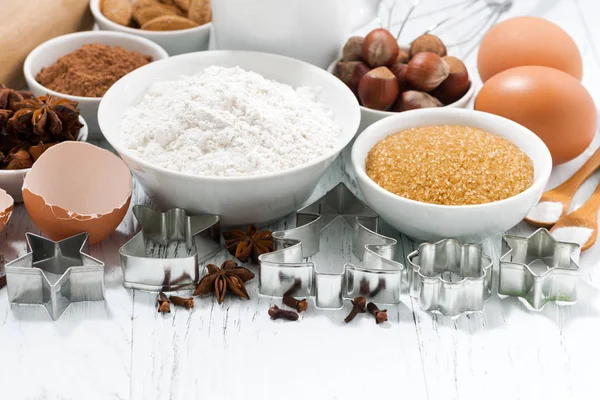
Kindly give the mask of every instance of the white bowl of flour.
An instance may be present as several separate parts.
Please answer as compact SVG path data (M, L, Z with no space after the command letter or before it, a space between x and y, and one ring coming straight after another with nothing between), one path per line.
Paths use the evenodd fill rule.
M286 57L263 53L236 51L214 51L185 54L150 64L129 74L115 84L104 96L98 112L99 123L105 137L127 163L149 196L162 208L181 207L192 213L220 214L224 225L261 224L273 221L300 207L309 197L329 165L354 136L360 123L360 107L351 91L340 81L326 71L306 63Z

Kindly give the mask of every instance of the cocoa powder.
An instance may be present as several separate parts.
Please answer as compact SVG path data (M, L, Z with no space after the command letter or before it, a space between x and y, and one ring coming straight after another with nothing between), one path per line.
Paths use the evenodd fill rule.
M114 47L101 44L86 44L77 50L60 58L53 64L41 70L36 76L36 81L47 88L60 93L86 97L102 97L109 88L119 79L130 72L152 61L150 57L131 51L126 50L118 46Z

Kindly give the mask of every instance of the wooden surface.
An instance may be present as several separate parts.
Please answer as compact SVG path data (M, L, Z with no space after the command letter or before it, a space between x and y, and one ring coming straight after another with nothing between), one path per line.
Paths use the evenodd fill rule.
M0 290L0 399L109 399L132 400L171 399L354 399L377 398L430 399L597 399L598 361L600 357L600 244L582 255L578 304L562 308L551 303L540 312L530 312L517 299L492 296L483 313L452 319L423 312L405 294L399 306L389 307L390 322L377 327L369 317L359 318L347 326L342 321L350 307L340 311L318 311L312 308L297 323L271 322L266 312L272 299L258 295L256 279L248 284L250 302L228 297L220 307L212 298L198 299L192 312L176 307L171 315L158 315L155 310L155 295L122 288L118 249L137 229L131 212L112 236L90 250L92 255L106 262L106 302L72 304L59 321L51 322L43 308L9 306L5 289ZM584 81L598 103L600 99L600 3L596 0L518 0L508 15L539 15L558 23L572 35L584 55ZM26 252L24 232L37 232L22 206L17 207L8 227L0 235L0 256L9 261ZM356 191L346 153L332 165L313 197L318 197L341 180ZM598 146L598 138L584 156L554 170L549 188L565 180ZM572 207L580 206L594 189L599 177L595 174L578 193ZM484 242L486 252L497 260L500 250L500 236ZM427 18L408 27L406 38L431 24ZM399 257L411 251L415 245L400 235ZM438 6L456 1L423 0L423 7ZM340 255L347 243L334 243L327 251ZM525 235L533 230L522 223L511 232ZM132 204L147 202L142 192L137 190ZM468 66L475 68L476 51L467 56ZM468 51L468 46L450 50L454 54ZM220 263L227 255L223 253L213 261ZM287 220L272 227L285 228Z

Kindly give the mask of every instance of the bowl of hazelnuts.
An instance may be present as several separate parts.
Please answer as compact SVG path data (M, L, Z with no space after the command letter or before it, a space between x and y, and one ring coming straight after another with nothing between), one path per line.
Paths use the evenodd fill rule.
M469 73L463 62L456 57L448 56L446 46L436 35L425 34L417 38L408 46L400 46L390 32L380 28L372 31L364 37L355 36L348 39L343 49L343 57L333 62L328 70L346 84L356 96L360 103L362 116L359 132L378 120L397 113L416 109L438 107L465 108L473 96L474 90Z

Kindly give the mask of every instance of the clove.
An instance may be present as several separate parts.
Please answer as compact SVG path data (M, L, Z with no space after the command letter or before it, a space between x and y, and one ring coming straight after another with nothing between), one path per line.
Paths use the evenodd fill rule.
M160 292L157 301L158 307L157 311L160 313L170 313L170 302L164 292Z
M298 278L299 279L295 279L293 285L284 293L282 301L288 307L293 308L298 312L302 312L308 310L308 303L306 298L301 300L294 297L293 298L293 294L301 287L302 280Z
M375 318L376 324L379 324L388 320L387 315L387 309L381 310L379 310L376 304L370 301L367 305L367 309L371 315L372 314Z
M194 302L193 298L185 298L177 296L170 296L169 299L172 303L176 305L181 307L185 307L186 309L190 309L194 307Z
M284 319L287 320L294 321L298 320L299 316L296 312L288 310L284 310L275 305L273 305L269 308L268 313L272 320L280 319Z
M366 301L365 297L361 296L360 296L351 301L353 308L345 319L344 318L345 323L348 323L354 319L359 313L365 313L366 311L365 307L366 305Z

